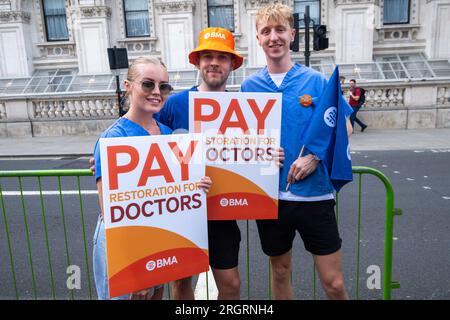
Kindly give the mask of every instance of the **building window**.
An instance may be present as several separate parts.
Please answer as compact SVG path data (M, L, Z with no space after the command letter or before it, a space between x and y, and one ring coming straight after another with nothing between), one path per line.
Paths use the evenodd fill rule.
M47 41L61 41L69 39L68 33L67 22L65 7L65 0L43 0L44 16L45 25L46 29Z
M233 0L207 0L208 12L208 27L221 27L229 30L234 33L234 15Z
M383 15L383 24L405 24L409 23L410 0L384 0Z
M148 0L124 0L124 11L125 19L126 37L142 37L150 35L149 21Z
M310 17L313 21L311 22L319 26L320 22L320 0L308 0L310 1L304 0L294 0L294 11L295 13L299 13L299 19L304 19L305 7L308 6L310 7ZM304 21L300 21L300 27L304 29Z

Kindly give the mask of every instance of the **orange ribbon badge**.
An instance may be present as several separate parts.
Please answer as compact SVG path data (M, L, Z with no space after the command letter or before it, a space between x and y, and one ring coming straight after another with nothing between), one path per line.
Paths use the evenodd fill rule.
M304 95L300 97L300 102L301 106L306 107L304 108L309 107L312 105L312 96L307 94Z

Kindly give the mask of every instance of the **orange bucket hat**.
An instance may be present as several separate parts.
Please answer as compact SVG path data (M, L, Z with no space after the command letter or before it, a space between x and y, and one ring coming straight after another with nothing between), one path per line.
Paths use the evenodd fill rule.
M200 32L199 39L199 43L197 48L192 51L189 55L189 62L194 65L198 65L198 53L202 51L209 50L229 53L233 55L235 61L233 70L237 69L242 65L243 61L243 57L235 52L235 43L234 38L231 32L226 29L222 28L205 28Z

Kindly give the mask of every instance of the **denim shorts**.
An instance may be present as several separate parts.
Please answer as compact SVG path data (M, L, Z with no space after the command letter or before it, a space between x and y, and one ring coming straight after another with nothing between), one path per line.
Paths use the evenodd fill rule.
M129 294L113 298L109 297L108 277L107 270L106 248L105 229L103 221L100 215L99 217L93 239L93 268L95 284L99 301L100 300L128 300L131 295ZM151 288L149 295L153 295L155 289L161 288L163 286L161 285Z

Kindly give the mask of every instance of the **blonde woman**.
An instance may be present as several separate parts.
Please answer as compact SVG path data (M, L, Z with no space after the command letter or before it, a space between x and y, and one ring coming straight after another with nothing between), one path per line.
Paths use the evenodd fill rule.
M172 88L168 81L169 77L166 67L160 60L150 57L138 57L130 67L124 84L129 105L129 111L101 134L100 138L158 135L163 134L171 134L172 130L154 119L153 115L160 111ZM94 236L93 261L95 282L99 300L110 299L108 291L108 280L106 262L105 237L105 231L103 220L101 169L99 146L98 141L94 147L95 174L102 214L99 217ZM162 299L163 287L161 285L156 287L115 298L119 300L128 299L139 299L143 300L150 299ZM207 193L211 185L210 177L203 177L198 185Z

